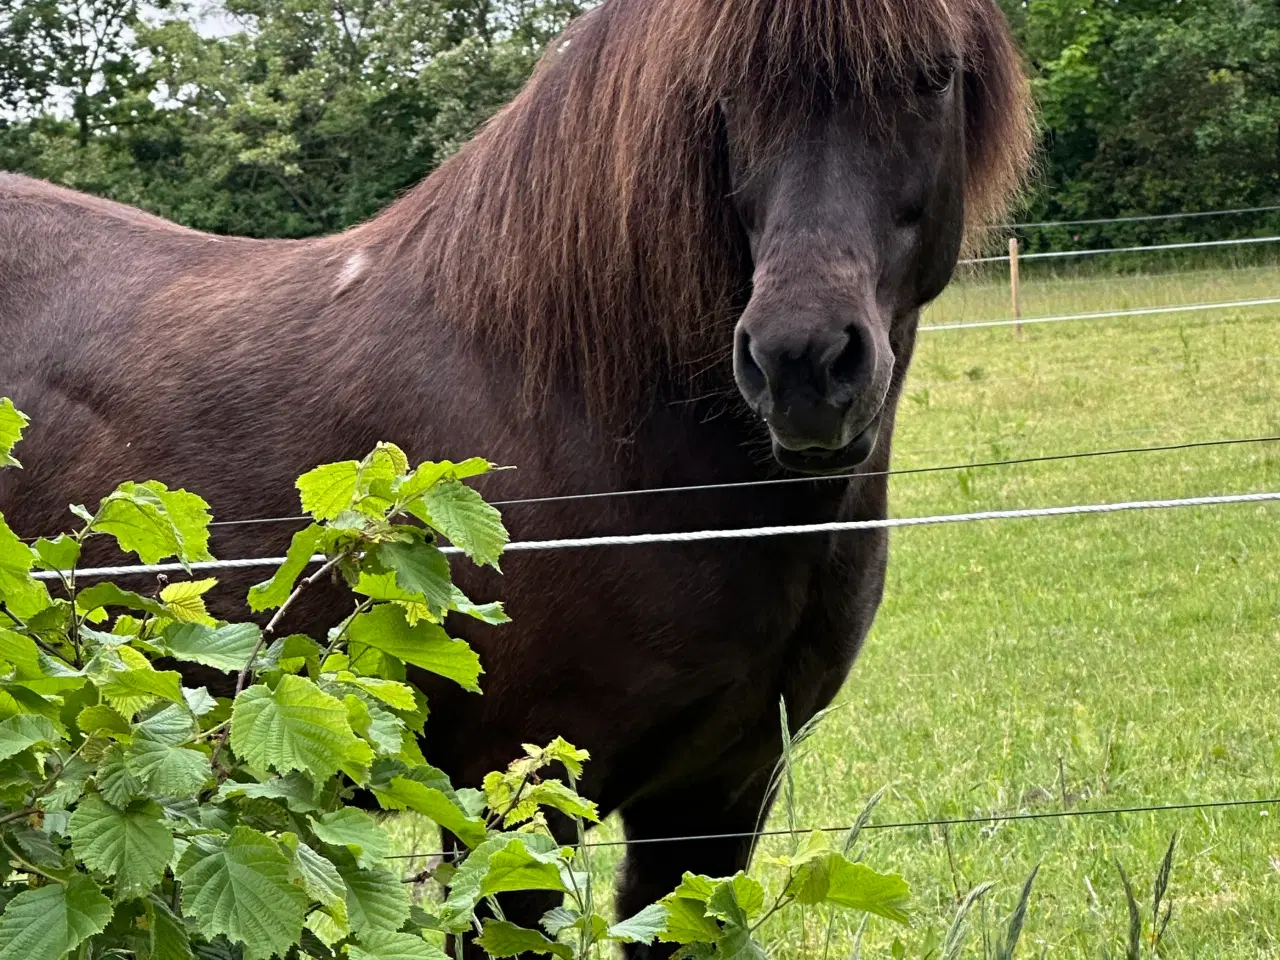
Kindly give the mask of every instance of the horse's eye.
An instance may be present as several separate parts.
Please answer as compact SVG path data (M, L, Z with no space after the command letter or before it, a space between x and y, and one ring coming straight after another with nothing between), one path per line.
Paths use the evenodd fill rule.
M914 87L916 93L922 96L940 96L949 90L957 70L956 64L951 61L941 61L936 63L921 66L917 69Z

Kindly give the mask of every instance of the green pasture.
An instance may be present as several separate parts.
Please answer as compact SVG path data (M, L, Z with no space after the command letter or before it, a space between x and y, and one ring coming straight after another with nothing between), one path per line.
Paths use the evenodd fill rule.
M868 644L837 704L796 763L796 819L805 826L850 823L876 789L889 788L874 818L882 822L1280 796L1280 506L1245 505L1096 517L994 522L896 532L886 600ZM1122 447L1280 434L1280 306L1029 326L1019 340L1011 328L922 333L898 428L894 464L904 468ZM870 866L901 872L913 886L916 917L907 930L873 919L865 933L863 956L888 958L896 935L915 958L931 932L942 934L961 896L981 881L996 881L985 912L993 937L1033 866L1042 865L1019 957L1098 957L1103 946L1119 954L1128 918L1116 861L1128 871L1144 901L1173 830L1179 834L1172 884L1175 911L1161 957L1280 958L1280 806L870 832L860 847ZM1280 490L1280 443L899 477L892 484L892 512L900 516ZM1026 316L1280 296L1280 266L1113 276L1027 270ZM963 278L929 312L925 323L980 321L1008 317L1008 289L998 270ZM795 914L773 923L768 938L779 958L823 957L826 917ZM849 958L853 927L837 919L830 957ZM618 854L613 848L593 853L597 876L606 884ZM434 842L427 831L405 822L404 844L421 848ZM965 956L983 956L980 917ZM787 839L770 839L762 852L785 853ZM606 824L596 836L617 838L616 824ZM770 826L786 824L776 809Z

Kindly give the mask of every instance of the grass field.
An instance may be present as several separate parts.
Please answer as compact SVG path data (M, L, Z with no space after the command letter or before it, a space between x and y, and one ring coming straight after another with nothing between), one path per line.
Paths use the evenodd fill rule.
M1003 522L909 530L895 534L886 600L864 654L830 715L797 763L798 821L809 826L849 823L876 789L889 787L875 819L887 821L1280 796L1280 507L1248 505L1113 516ZM1030 326L1019 341L1011 329L923 333L900 418L894 466L905 467L1280 433L1280 307ZM1172 886L1175 913L1161 957L1280 958L1280 812L1277 807L872 832L861 848L869 865L902 872L914 888L915 918L909 930L872 920L863 956L887 958L896 935L915 957L930 931L943 932L960 896L982 880L999 883L986 906L994 933L1035 864L1042 865L1019 957L1098 957L1101 946L1118 952L1128 917L1115 860L1124 864L1144 900L1172 831L1179 834ZM1050 505L1280 490L1280 444L1265 444L896 478L891 509L899 516ZM1058 278L1029 270L1025 300L1027 316L1280 296L1280 267L1263 267L1151 276ZM928 313L927 324L1008 317L1006 285L972 279L959 283ZM779 958L823 957L823 917L775 921L766 936ZM852 929L840 920L830 956L849 957ZM615 854L599 850L595 866L606 881ZM981 936L971 939L966 956L982 956ZM786 841L769 840L763 850L781 853Z

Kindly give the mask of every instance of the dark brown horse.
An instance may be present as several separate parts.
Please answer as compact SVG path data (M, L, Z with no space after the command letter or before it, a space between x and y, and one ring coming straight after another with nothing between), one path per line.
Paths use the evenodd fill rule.
M488 479L488 496L536 496L768 478L779 471L883 470L920 309L949 282L965 233L997 214L1016 187L1030 151L1024 77L995 0L608 0L577 22L551 50L528 87L457 156L380 216L340 236L289 243L201 235L131 209L16 176L0 175L0 388L35 420L21 453L28 469L0 474L0 507L28 534L60 529L68 502L97 497L121 479L152 477L202 493L222 520L294 514L291 480L316 463L360 456L383 438L422 458L485 456L520 468ZM867 633L882 592L888 538L870 533L509 556L502 579L459 570L470 592L504 598L515 623L497 630L457 625L482 652L485 696L434 688L427 754L463 783L504 765L525 742L562 735L592 751L585 789L636 838L752 829L779 749L777 701L784 694L797 725L833 699ZM519 538L798 524L886 516L886 481L880 478L512 508L507 521ZM625 915L670 891L686 869L724 876L745 865L749 842L633 845L622 873L619 910ZM276 555L289 529L238 526L215 537L218 556ZM319 604L307 616L332 623L339 608ZM517 918L530 922L545 905L527 902Z

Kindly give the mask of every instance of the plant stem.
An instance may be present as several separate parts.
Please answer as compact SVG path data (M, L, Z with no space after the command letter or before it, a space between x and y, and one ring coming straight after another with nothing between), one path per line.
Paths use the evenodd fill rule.
M32 807L15 811L0 817L0 824L8 823L40 812L38 808Z
M234 696L237 697L243 691L256 659L262 648L294 601L306 590L348 557L349 553L345 552L331 559L312 575L299 583L269 621L247 659L238 677Z
M48 880L61 884L63 881L58 878L47 873L28 861L15 851L6 839L0 842L13 860L26 872L41 876Z

